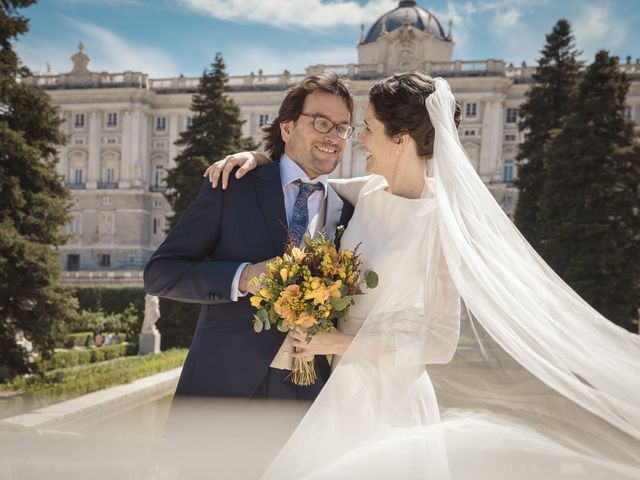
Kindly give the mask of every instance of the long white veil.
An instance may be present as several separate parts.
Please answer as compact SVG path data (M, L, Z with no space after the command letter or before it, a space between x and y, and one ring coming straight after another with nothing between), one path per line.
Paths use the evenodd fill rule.
M589 306L546 265L509 220L473 169L460 143L454 120L455 100L445 79L436 79L436 91L427 97L426 106L435 131L432 177L420 211L409 222L420 222L419 234L412 237L403 265L422 263L424 275L408 275L400 264L391 289L379 298L326 386L266 473L264 478L510 478L640 478L640 338L612 324Z

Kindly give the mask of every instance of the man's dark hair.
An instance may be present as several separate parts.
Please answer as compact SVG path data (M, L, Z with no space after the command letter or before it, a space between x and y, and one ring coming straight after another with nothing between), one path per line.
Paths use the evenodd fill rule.
M278 161L284 153L285 145L280 129L280 123L298 119L302 112L305 99L310 93L321 92L335 94L343 98L351 116L353 116L354 103L350 85L346 80L340 78L334 71L321 74L309 76L288 90L286 95L281 105L277 116L274 120L263 127L264 152L274 161Z

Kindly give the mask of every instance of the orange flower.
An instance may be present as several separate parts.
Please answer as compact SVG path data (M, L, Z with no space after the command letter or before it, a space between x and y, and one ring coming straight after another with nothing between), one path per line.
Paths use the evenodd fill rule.
M294 322L295 324L304 328L309 328L313 326L317 323L315 318L311 315L306 312L304 312L299 315L298 319Z
M296 284L295 284L287 286L282 292L281 291L280 298L281 298L288 302L289 302L298 298L300 294L300 286Z
M293 325L296 320L296 312L292 309L284 302L282 298L279 298L274 304L274 309L277 314L282 318L284 323L289 327Z

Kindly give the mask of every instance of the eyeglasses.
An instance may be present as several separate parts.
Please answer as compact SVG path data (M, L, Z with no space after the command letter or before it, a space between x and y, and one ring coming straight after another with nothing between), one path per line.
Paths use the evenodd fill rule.
M304 113L300 114L307 117L313 118L313 126L315 130L321 133L329 133L335 128L338 136L342 139L348 139L354 131L354 127L348 124L336 124L328 119L322 116L318 115L312 115Z

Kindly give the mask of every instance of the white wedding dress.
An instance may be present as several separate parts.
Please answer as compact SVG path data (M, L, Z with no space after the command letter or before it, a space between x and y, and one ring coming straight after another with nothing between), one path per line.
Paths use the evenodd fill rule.
M351 306L348 318L338 321L338 330L349 335L355 336L380 299L395 294L393 278L414 279L413 297L397 292L397 298L403 298L399 308L418 310L423 308L423 299L421 294L424 290L426 256L428 251L427 238L424 234L424 226L434 214L436 208L433 186L428 184L420 199L409 199L391 194L386 191L388 184L384 177L372 175L348 180L330 180L331 184L341 196L347 199L355 205L355 210L341 240L341 250L358 250L362 264L361 271L372 270L378 274L380 284L374 289L363 288L365 294L355 298L355 305ZM442 271L442 305L447 308L441 310L436 322L432 326L432 331L441 335L433 337L441 341L431 343L429 363L447 362L454 354L458 338L460 306L459 295L447 271ZM332 362L332 370L339 364L339 357Z
M390 195L382 178L374 176L336 184L338 191L357 205L342 240L342 248L360 248L364 268L374 269L380 276L380 286L355 299L349 318L339 323L340 330L355 336L345 355L334 362L332 376L264 475L265 479L512 479L640 479L640 338L610 323L576 294L539 257L504 214L474 170L460 144L453 117L455 103L447 82L436 78L436 91L425 99L435 136L431 175L421 199L411 200Z

